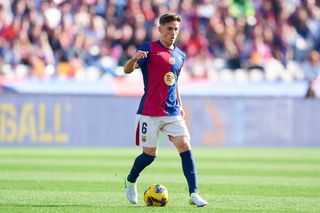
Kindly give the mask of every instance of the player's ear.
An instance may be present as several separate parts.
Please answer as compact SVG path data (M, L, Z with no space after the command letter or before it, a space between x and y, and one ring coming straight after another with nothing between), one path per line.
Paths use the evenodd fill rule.
M158 30L161 34L162 30L161 25L159 27L158 25Z

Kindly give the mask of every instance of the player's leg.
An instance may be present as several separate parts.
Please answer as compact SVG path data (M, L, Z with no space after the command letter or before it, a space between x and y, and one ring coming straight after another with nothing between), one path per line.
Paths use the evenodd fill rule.
M197 175L196 170L195 161L192 154L191 148L188 137L184 136L179 136L175 137L169 136L170 141L173 142L177 149L180 155L181 159L183 172L185 176L188 183L189 193L189 194L198 192L197 185Z
M143 152L137 157L136 158L129 174L127 178L128 181L132 183L134 183L136 182L139 175L143 170L145 168L153 162L156 157L157 152L157 148L151 147L143 147Z
M190 138L188 130L184 120L179 116L176 117L177 120L173 122L172 121L164 126L163 125L162 131L169 136L170 141L175 145L180 155L182 163L182 169L188 184L190 197L191 197L191 202L199 207L207 205L207 202L200 197L198 193L198 189L197 176L195 162L192 152L190 142Z
M141 172L149 165L153 162L156 157L157 153L157 146L156 139L158 130L155 127L154 123L154 119L150 119L150 117L145 116L137 115L136 122L137 127L136 132L136 144L142 146L143 146L143 152L138 156L136 158L128 176L125 178L126 194L127 198L130 203L135 204L138 202L137 186L136 182Z
M143 170L154 161L157 152L157 148L155 148L143 147L143 152L136 158L128 176L126 177L125 182L126 192L126 196L129 202L135 205L138 201L137 182L136 182L138 177Z
M189 189L190 199L191 197L190 203L193 204L197 205L199 207L206 206L207 202L203 199L201 197L198 193L197 173L196 171L195 160L194 160L191 148L189 141L189 137L184 136L180 136L174 137L170 136L170 141L172 141L175 145L180 155L182 163L183 172L187 181Z

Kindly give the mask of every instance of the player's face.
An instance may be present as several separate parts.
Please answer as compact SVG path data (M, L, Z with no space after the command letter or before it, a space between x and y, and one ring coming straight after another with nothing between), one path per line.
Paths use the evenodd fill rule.
M174 22L167 23L159 26L160 38L161 42L168 48L170 48L173 44L175 41L179 31L179 27L180 23L176 21L172 21Z

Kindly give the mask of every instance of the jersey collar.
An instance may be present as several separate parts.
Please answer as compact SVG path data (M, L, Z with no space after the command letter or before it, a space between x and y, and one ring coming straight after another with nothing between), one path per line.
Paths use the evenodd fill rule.
M163 47L169 50L175 50L176 47L174 43L173 45L175 47L172 49L165 47L160 41L159 39L158 42L162 47Z

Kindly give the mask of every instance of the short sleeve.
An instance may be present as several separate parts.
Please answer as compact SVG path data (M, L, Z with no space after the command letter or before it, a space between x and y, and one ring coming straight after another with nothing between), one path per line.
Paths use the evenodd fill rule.
M149 43L145 43L143 44L137 49L142 51L146 51L148 52L147 57L148 58L143 58L138 61L137 62L140 67L144 66L142 65L144 64L149 60L150 56L150 50Z

